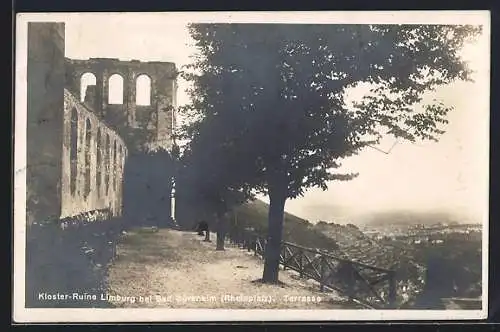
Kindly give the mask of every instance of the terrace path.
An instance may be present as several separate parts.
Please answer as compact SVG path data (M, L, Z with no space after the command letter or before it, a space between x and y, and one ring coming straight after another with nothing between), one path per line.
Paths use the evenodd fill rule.
M215 234L210 235L213 242L202 242L203 237L191 232L185 232L169 229L152 230L144 228L140 228L127 233L119 243L115 262L110 267L107 280L110 295L151 297L149 302L114 301L114 305L118 307L135 308L139 307L154 308L216 308L239 309L283 309L287 308L304 309L354 309L354 305L334 293L322 293L315 282L301 279L292 271L280 271L281 285L267 285L256 282L262 276L263 266L262 260L239 248L227 245L225 251L215 251ZM240 298L232 301L222 301L221 296L226 294L235 296L258 296L262 298L251 301ZM308 297L322 298L320 302L307 302ZM289 301L294 296L300 296L302 301ZM271 302L264 302L271 296Z

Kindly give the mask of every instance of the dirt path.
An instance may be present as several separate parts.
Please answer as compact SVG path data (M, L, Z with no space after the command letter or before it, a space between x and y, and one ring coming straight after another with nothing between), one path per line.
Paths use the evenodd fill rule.
M319 292L318 286L312 282L301 279L292 271L280 271L280 279L284 285L266 285L256 282L262 275L263 264L261 260L244 250L228 245L225 251L215 251L215 235L212 235L213 243L203 242L201 237L193 233L162 229L156 232L146 229L138 229L125 235L118 247L118 257L110 269L108 279L110 301L118 307L131 307L202 308L226 308L230 309L257 308L265 309L276 308L318 309L353 308L336 294ZM117 295L121 298L111 298Z

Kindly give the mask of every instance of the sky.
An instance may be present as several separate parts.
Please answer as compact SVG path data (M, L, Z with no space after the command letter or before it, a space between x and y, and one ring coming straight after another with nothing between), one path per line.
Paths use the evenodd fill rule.
M477 218L483 217L487 208L488 190L489 120L489 31L485 32L476 43L467 46L462 53L463 57L474 71L474 83L459 82L440 88L428 97L436 97L455 109L449 114L449 123L444 134L438 143L397 143L388 155L374 149L368 149L344 161L342 169L349 172L358 172L360 176L351 181L330 183L327 191L310 188L302 198L287 201L285 210L314 222L320 219L342 221L359 214L397 209L406 209L418 211L435 210L454 212ZM124 60L159 61L175 62L180 69L191 61L190 56L197 52L186 28L187 19L177 19L164 15L151 15L146 18L139 15L121 14L110 15L102 14L73 15L63 20L66 24L66 56L75 59L86 59L92 57L110 57ZM190 102L185 90L187 82L179 81L178 106ZM394 145L395 139L386 139L378 148L387 151Z

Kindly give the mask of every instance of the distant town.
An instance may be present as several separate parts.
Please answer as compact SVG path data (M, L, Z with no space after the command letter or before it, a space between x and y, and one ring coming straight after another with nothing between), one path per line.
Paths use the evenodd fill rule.
M433 306L454 307L457 298L468 300L467 305L480 306L482 265L482 225L473 223L445 222L429 222L430 217L426 223L393 222L389 223L369 223L357 226L352 223L340 223L321 221L312 227L335 241L340 248L331 254L362 263L397 270L399 279L398 286L400 294L412 308L429 308L429 302Z
M482 224L460 224L456 222L450 223L440 223L429 225L422 224L408 225L395 225L393 224L372 226L374 225L366 225L361 227L362 231L368 236L377 240L386 240L403 241L409 244L419 244L424 242L436 244L440 244L450 239L457 240L464 240L481 241L482 233Z

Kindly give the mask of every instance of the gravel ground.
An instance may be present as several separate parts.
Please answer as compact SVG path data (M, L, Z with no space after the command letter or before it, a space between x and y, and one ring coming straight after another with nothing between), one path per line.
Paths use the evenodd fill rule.
M301 279L292 271L280 271L280 285L268 285L258 282L262 275L263 262L251 253L228 244L225 251L215 251L215 234L211 235L212 242L202 242L203 238L194 233L165 229L154 231L143 228L127 233L118 246L118 256L108 273L109 301L117 307L132 308L215 308L238 309L346 309L355 307L336 294L319 292L319 287L312 281Z

